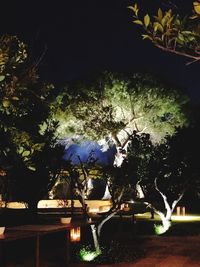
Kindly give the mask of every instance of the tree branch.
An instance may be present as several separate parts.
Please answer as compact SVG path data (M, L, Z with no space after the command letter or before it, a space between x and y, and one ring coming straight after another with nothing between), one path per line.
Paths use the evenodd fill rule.
M199 61L200 60L200 56L197 56L189 54L188 53L175 50L165 47L157 43L154 43L155 46L162 50L166 52L169 52L177 55L186 57L192 59L193 59L193 61L188 63L185 64L188 65L196 61Z

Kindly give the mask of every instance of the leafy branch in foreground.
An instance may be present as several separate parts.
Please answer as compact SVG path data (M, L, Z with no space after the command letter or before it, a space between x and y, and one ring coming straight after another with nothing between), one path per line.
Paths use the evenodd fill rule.
M193 15L187 15L183 17L178 14L174 14L171 8L165 11L160 8L158 8L157 14L153 16L147 13L144 17L140 14L140 10L137 3L132 6L127 6L133 13L133 23L138 25L142 27L144 34L142 34L143 39L150 40L155 46L164 51L176 54L190 59L191 60L185 64L187 65L200 60L200 25L199 21L200 17L200 0L193 2Z

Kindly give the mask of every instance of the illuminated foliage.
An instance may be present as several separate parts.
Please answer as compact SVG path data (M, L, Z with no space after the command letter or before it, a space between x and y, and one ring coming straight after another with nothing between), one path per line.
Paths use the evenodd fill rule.
M138 132L147 132L151 134L155 141L161 141L167 134L172 135L175 131L175 127L183 127L187 122L183 109L188 99L179 92L165 85L150 75L135 74L130 77L125 77L118 75L108 73L93 81L80 83L73 85L57 97L56 101L52 107L52 117L60 122L60 126L58 130L59 137L74 136L83 136L87 138L99 140L104 138L109 137L114 141L117 146L124 147L135 129Z
M179 14L175 14L172 9L167 10L163 10L160 8L158 8L157 14L153 16L149 14L143 16L137 3L132 6L127 7L133 12L133 23L139 25L144 33L142 35L143 39L149 40L157 47L165 51L169 52L186 57L190 60L188 64L200 60L200 26L199 22L200 12L200 1L193 1L193 14L183 17Z
M40 185L43 191L45 186L48 182L47 174L53 166L51 160L54 161L53 152L53 147L55 144L54 132L56 127L56 122L47 122L47 116L49 112L49 102L51 98L51 92L54 86L40 80L37 71L37 62L30 64L28 53L27 46L15 36L4 35L0 37L0 168L6 172L7 179L12 179L13 187L15 191L21 191L18 197L22 198L26 195L27 200L35 193L30 192L32 186L32 191L36 193L35 188ZM46 120L46 127L41 131L41 126ZM33 179L34 173L38 178ZM45 158L43 153L46 153Z
M22 159L29 168L33 169L35 164L31 164L30 159L31 156L41 150L44 145L44 142L40 140L39 129L39 124L47 117L48 107L45 99L46 99L52 87L52 85L39 82L36 65L28 65L27 50L26 45L15 36L2 36L0 39L0 115L1 121L0 125L1 135L1 139L9 139L9 143L12 143L12 151L15 150L16 155ZM2 144L1 152L6 158L9 153L10 149L6 147ZM37 139L33 137L37 135Z
M166 232L166 230L163 225L159 224L155 225L154 224L154 229L156 234L159 235L160 235Z
M90 262L88 261L92 261L98 256L100 256L98 255L100 254L95 251L85 250L87 249L83 248L80 250L80 256L82 261L86 261Z

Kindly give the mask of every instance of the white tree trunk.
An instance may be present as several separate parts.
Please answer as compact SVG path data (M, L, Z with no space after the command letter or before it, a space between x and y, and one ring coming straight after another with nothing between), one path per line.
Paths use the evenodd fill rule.
M163 229L163 233L167 231L168 231L171 226L171 220L172 214L177 204L182 198L184 194L183 191L176 200L175 199L170 207L170 205L168 201L166 196L157 188L157 190L160 194L161 195L164 202L165 207L166 211L165 213L161 212L162 211L155 210L155 212L159 215L162 222Z
M97 227L97 233L100 238L101 232L101 230L104 224L114 216L118 211L118 210L113 212L112 213L105 217L106 218L102 220L104 221L101 221L99 225Z
M117 212L118 211L115 211L113 212L106 217L106 218L101 221L103 222L100 222L100 224L96 226L97 225L91 224L93 225L90 225L92 233L93 239L96 255L100 255L101 254L101 250L99 241L101 234L101 232L102 228L106 221L107 221L113 217Z
M124 160L125 156L122 152L121 154L121 150L122 148L121 147L116 145L116 149L117 151L115 157L115 159L113 165L117 167L120 167L122 164Z
M101 199L106 200L111 199L111 195L109 189L108 183L107 182L106 187L103 198Z
M99 244L97 231L97 227L94 225L90 225L92 233L94 244L95 250L98 255L101 254L100 244Z

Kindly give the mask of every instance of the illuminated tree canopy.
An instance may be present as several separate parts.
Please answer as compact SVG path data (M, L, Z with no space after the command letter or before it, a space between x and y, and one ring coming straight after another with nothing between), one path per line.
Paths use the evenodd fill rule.
M7 139L10 145L12 144L12 152L16 154L17 157L21 158L28 168L34 168L34 167L30 160L32 156L44 147L44 142L40 138L39 128L41 123L46 117L48 113L48 106L46 101L50 91L54 87L50 84L46 84L40 81L37 72L36 64L28 64L27 46L15 36L2 36L0 40L0 115L1 121L0 125L1 135L1 153L7 158L7 156L11 151L2 140Z
M199 22L200 12L200 1L193 1L193 9L191 13L185 16L176 13L171 9L163 10L159 7L157 12L154 16L149 13L143 15L137 3L132 6L127 7L133 12L133 22L141 27L144 34L142 34L143 39L149 40L157 47L162 50L182 56L186 57L189 61L187 64L200 60L200 26Z
M182 93L164 84L150 75L134 74L130 77L125 77L109 73L107 73L95 80L85 83L74 84L58 96L52 108L52 118L58 120L60 124L58 128L58 134L60 138L68 136L84 136L85 138L98 140L106 138L112 139L118 147L124 148L133 132L133 131L150 133L155 142L159 142L164 139L166 135L173 135L177 127L181 127L187 124L187 119L184 110L186 104L188 100Z

